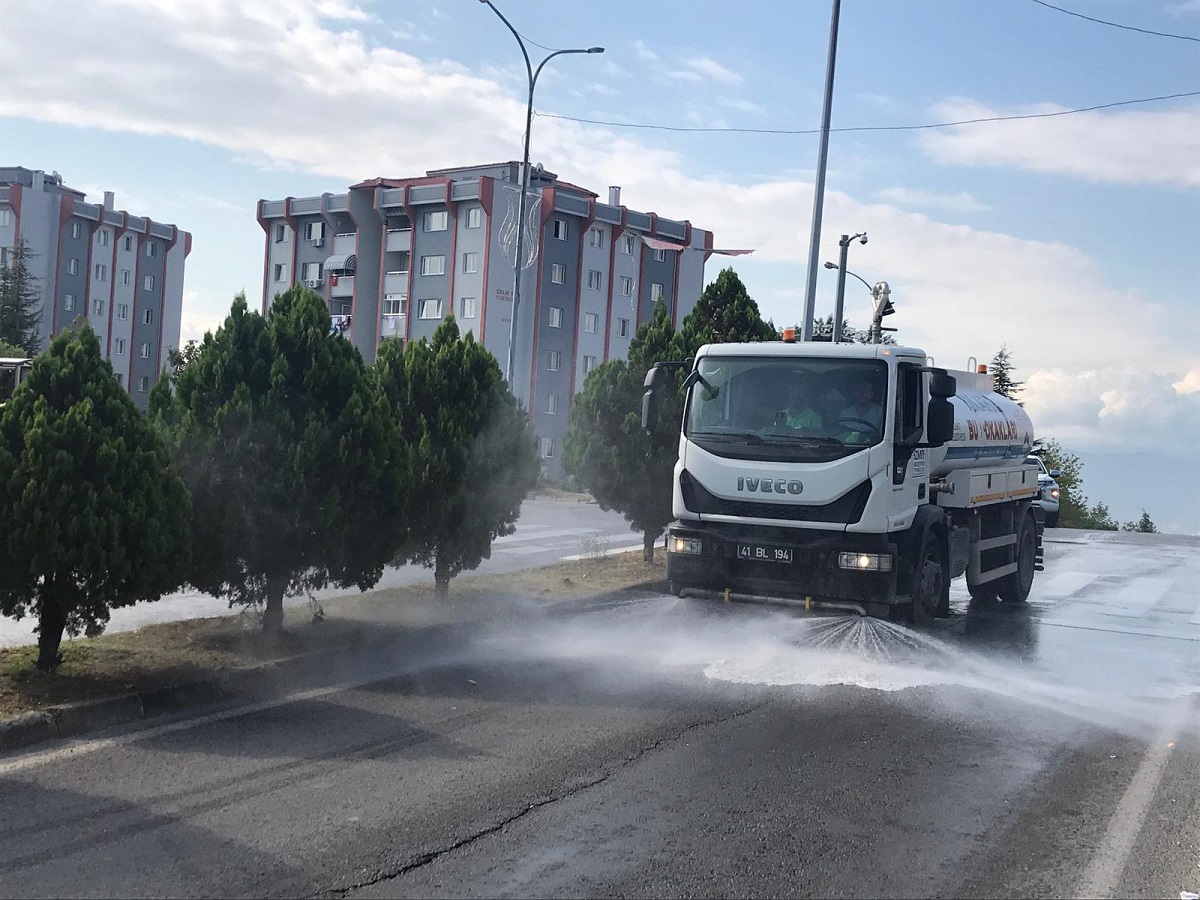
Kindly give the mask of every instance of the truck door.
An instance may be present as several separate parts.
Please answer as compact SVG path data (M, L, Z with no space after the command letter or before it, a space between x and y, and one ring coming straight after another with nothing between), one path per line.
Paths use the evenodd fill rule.
M891 502L889 506L889 531L907 528L914 520L917 508L926 501L928 486L927 449L917 447L925 438L925 387L922 366L914 362L898 362L895 397L895 415L891 475Z

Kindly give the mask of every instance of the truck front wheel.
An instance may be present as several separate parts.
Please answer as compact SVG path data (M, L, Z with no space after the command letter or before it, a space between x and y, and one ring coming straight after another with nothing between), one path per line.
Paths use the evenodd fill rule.
M933 531L929 530L924 534L914 579L912 597L912 622L919 627L926 628L931 626L934 618L939 614L946 588L946 572L941 551Z
M1034 575L1034 568L1036 560L1036 522L1031 514L1026 514L1022 519L1017 535L1015 550L1016 571L997 580L997 592L1003 601L1018 604L1026 602L1031 591Z

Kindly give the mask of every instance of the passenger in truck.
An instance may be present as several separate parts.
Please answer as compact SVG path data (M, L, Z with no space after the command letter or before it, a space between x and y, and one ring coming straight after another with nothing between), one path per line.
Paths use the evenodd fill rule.
M809 429L823 427L823 418L818 410L814 407L810 386L804 382L796 381L790 388L788 406L781 415L782 423L790 427Z
M866 379L862 379L857 384L855 391L856 402L845 408L840 415L840 419L851 419L867 423L877 430L881 429L882 420L881 407L874 399L875 392L872 383Z

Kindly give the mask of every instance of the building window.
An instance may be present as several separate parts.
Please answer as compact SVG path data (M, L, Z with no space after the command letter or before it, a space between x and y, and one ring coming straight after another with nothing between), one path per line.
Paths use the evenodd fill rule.
M98 242L99 246L105 247L109 246L110 236L110 231L106 228L101 228L98 233Z
M64 309L67 311L74 311L76 304L76 295L68 293L64 295Z
M68 258L67 273L70 275L77 275L79 271L79 260L76 258Z
M460 299L460 318L468 319L472 319L476 317L476 298L472 297L464 297Z
M426 299L419 301L419 319L438 319L442 318L442 299L438 298L434 299Z
M596 367L597 361L597 357L593 355L585 355L583 358L583 372L585 376Z
M287 268L286 264L277 264L274 265L274 281L277 283L283 283L286 279Z
M563 309L560 307L549 307L549 317L548 321L549 327L556 328L561 328L563 319Z
M551 281L555 284L565 284L566 276L566 267L562 264L552 264L551 271Z
M635 241L636 239L634 235L628 234L622 236L622 241L621 246L622 252L626 255L633 255L634 251Z
M569 236L569 223L566 219L555 218L553 225L553 237L559 240L566 241Z
M633 293L633 278L628 276L623 276L620 278L621 296L631 297Z
M124 387L125 381L125 377L123 373L116 373L116 378L119 386Z
M585 313L584 318L584 331L588 333L596 333L598 328L598 314L594 313Z
M286 240L287 229L285 223L278 223L274 225L274 239L276 243L282 243Z
M81 224L77 221L72 221L71 226L71 235L72 239L78 239L81 235Z
M305 224L305 240L316 242L323 239L325 235L325 223L322 221L312 221Z
M157 257L157 244L150 240L146 245L146 256L152 258Z
M589 230L589 241L591 247L598 248L603 248L603 232L599 227L594 227Z
M399 315L403 313L406 299L406 295L401 293L390 293L384 295L383 309L382 311L384 315Z
M146 359L150 358L150 346L149 342L143 342L140 349L140 354L141 358Z
M660 283L651 283L651 302L657 302L663 298L663 285Z
M98 281L107 281L107 265L98 263L94 265L94 278Z
M470 207L467 211L466 227L472 229L481 227L482 221L482 211L481 207Z
M321 283L323 276L323 263L319 262L310 262L303 265L303 273L302 278L307 282Z
M125 286L129 285L131 281L131 271L128 269L121 269L121 284Z
M141 376L139 380L139 392L146 392L149 387L149 376Z
M93 314L97 316L103 316L105 309L105 301L100 298L93 298Z
M478 252L467 252L463 254L462 267L463 273L470 274L478 272Z
M445 274L445 255L432 255L430 256L422 256L420 273L422 276L441 275Z
M423 230L426 232L438 232L447 230L448 224L448 211L437 211L435 212L425 212L423 218Z
M118 355L125 355L126 343L125 339L119 339L121 338L115 340L115 353Z
M154 291L155 287L155 279L153 275L146 275L144 278L144 291Z
M665 261L666 257L666 250L662 248L655 248L654 253L654 257L655 261L661 262Z
M552 439L544 437L539 439L539 456L544 459L553 458L553 451L554 447Z
M556 372L561 370L561 351L552 350L548 352L548 358L547 367L548 371Z
M146 325L152 325L154 321L154 310L150 308L146 308L143 312L143 323Z
M124 320L128 318L128 304L117 304L116 314L118 320Z
M588 270L588 289L600 290L602 286L602 274L600 270Z
M0 227L6 227L10 225L12 218L10 209L0 209Z
M629 319L623 318L618 318L618 336L623 338L629 336Z
M124 239L124 248L125 252L133 252L133 236L126 236Z
M550 394L547 398L546 413L553 415L557 414L558 410L558 394Z

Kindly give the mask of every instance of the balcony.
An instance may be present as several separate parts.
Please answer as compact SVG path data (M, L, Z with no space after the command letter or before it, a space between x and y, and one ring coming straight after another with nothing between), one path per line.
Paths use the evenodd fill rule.
M355 254L357 249L357 235L354 231L349 233L339 233L335 235L331 255L347 255Z
M329 296L332 298L345 298L353 296L355 279L354 275L334 275L332 274L328 276L329 286Z
M387 272L384 277L383 294L407 294L408 289L409 273L405 272Z
M385 314L381 316L381 320L380 335L381 339L404 339L406 323L406 315L402 313L400 314Z
M412 229L403 229L401 230L388 230L385 242L385 252L410 252L412 247Z

